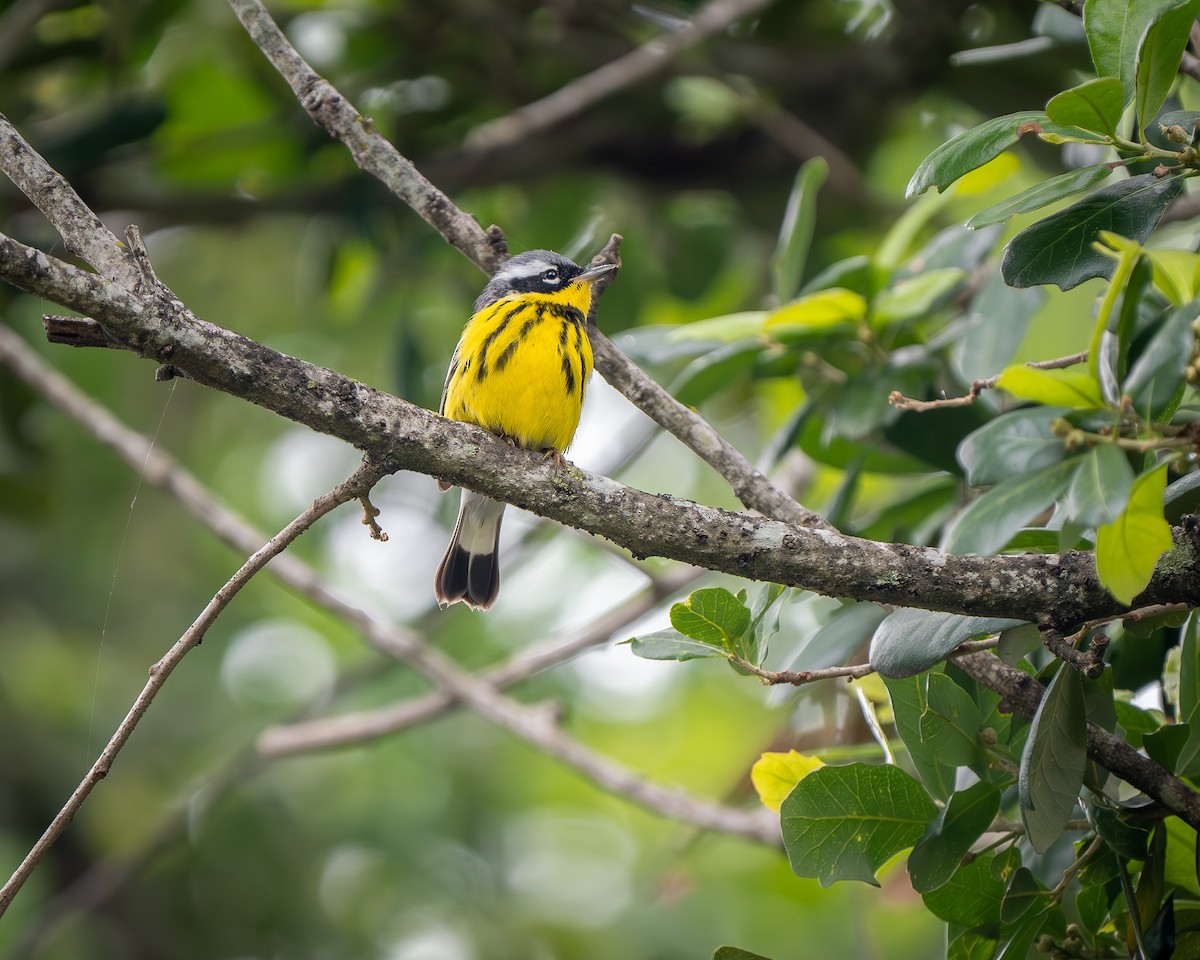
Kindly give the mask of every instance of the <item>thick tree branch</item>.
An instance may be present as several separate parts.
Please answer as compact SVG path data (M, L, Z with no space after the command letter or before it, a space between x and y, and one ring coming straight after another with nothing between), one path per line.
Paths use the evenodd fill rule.
M498 227L485 230L417 171L334 87L316 73L295 50L259 0L230 0L231 6L259 48L287 82L314 122L345 144L362 170L376 177L489 276L508 255ZM826 521L774 487L765 476L696 413L676 401L593 327L593 344L596 368L602 376L658 423L686 444L723 475L746 506L783 521L828 527ZM766 0L718 0L697 17L695 23L708 30L719 22L716 17L736 8L765 5ZM610 241L601 262L616 262L616 244Z
M92 303L110 334L155 361L167 360L194 381L235 395L360 448L391 469L409 469L474 489L544 516L607 538L640 557L661 556L748 578L800 587L828 595L979 616L1013 617L1053 625L1065 631L1079 622L1120 612L1122 607L1098 583L1092 554L1078 551L1057 555L956 556L927 547L881 543L702 506L679 498L655 496L574 468L561 473L535 453L517 450L472 425L450 421L334 372L283 354L195 317L162 287L140 298L139 309L125 313L129 300L124 291L114 303ZM1200 605L1200 578L1193 576L1198 554L1196 530L1178 531L1176 548L1165 556L1137 605L1181 602ZM0 235L0 277L22 287L25 271L13 271L2 253L12 242ZM89 277L61 263L57 271Z

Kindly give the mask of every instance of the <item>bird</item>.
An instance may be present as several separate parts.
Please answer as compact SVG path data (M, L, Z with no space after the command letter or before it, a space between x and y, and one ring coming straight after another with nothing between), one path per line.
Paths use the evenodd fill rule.
M618 269L613 263L582 267L559 253L539 248L515 255L500 266L480 294L451 359L438 412L449 419L476 424L520 448L542 452L560 462L579 424L586 387L593 370L593 354L586 327L593 300L593 283ZM487 610L495 603L499 590L498 544L505 503L464 488L454 533L435 575L435 597L442 608L461 601L474 610ZM439 480L439 490L448 490L451 485Z

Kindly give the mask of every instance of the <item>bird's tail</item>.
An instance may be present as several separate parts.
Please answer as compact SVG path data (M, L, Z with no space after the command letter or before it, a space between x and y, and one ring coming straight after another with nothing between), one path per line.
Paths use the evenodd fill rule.
M505 504L463 488L461 503L455 530L435 577L435 598L443 606L462 601L473 609L488 610L495 601L499 591L499 573L498 550L500 530Z

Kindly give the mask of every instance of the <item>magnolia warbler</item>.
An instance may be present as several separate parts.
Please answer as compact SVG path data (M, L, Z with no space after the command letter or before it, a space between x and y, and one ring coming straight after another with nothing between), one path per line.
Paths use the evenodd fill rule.
M548 250L533 250L512 257L499 268L478 298L450 362L439 411L445 417L478 425L520 447L557 456L567 449L579 423L585 389L594 365L586 325L592 302L592 283L618 269L614 263L582 268L564 256ZM435 577L435 597L442 606L461 601L473 609L487 610L495 602L499 589L498 541L505 504L463 488L456 528ZM439 489L448 490L450 485L439 481Z

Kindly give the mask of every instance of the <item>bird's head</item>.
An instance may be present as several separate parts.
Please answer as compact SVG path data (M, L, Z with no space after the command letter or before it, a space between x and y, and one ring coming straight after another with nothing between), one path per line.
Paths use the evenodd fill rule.
M512 256L495 273L477 300L475 306L476 312L508 296L532 293L553 294L569 287L590 283L617 270L616 264L605 264L583 268L561 254L547 250L532 250Z

